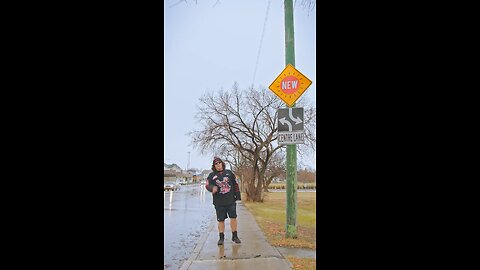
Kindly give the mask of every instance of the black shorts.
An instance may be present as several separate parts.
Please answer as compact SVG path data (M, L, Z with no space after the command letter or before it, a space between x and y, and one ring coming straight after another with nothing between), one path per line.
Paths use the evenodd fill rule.
M229 218L235 218L237 217L236 208L236 204L234 201L234 203L230 205L220 206L215 206L217 218L217 221L224 221L227 217L227 213Z

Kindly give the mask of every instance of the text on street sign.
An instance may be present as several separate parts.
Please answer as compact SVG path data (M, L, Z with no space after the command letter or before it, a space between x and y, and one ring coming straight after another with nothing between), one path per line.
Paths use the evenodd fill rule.
M304 137L305 135L303 131L301 132L297 132L283 133L279 133L278 136L278 143L279 145L298 144L303 144L304 142Z

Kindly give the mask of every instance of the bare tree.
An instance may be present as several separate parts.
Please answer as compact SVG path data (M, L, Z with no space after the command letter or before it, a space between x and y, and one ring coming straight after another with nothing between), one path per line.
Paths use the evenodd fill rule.
M275 178L286 173L285 155L284 151L278 151L273 154L273 155L269 162L268 166L264 180L264 192L268 192L268 187L274 178Z
M303 170L299 170L298 173L298 178L299 182L301 182L312 183L316 181L316 171L307 169L306 168Z
M192 145L203 154L210 153L221 156L233 167L251 170L251 178L241 180L246 186L247 200L262 201L262 194L267 169L270 161L275 152L286 146L276 144L277 136L277 109L286 106L272 92L266 89L259 89L250 88L242 91L238 89L238 84L234 83L231 91L220 90L216 93L207 93L200 98L200 104L195 118L200 122L201 129L187 133L192 139ZM304 122L304 128L309 130L305 135L312 137L306 139L308 145L315 144L315 132L311 121L315 121L315 116L305 115L305 119L310 119ZM315 110L305 110L305 113L315 113Z

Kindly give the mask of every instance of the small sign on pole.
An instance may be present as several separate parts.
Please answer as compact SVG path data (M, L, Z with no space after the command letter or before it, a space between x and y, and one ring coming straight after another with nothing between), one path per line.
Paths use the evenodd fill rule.
M300 144L304 144L304 108L294 107L292 108L279 108L277 112L278 118L278 145Z
M269 88L274 93L290 107L292 107L295 103L311 84L313 82L310 80L289 63L278 77L273 81Z

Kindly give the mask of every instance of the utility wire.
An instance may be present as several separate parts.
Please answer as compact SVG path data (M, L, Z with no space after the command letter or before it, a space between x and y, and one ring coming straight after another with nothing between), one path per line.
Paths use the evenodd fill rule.
M269 0L268 3L265 17L264 24L261 37L259 48L256 61L253 77L252 84L252 89L254 86L254 84L257 70L258 66L259 59L260 57L263 40L268 16L271 0Z

